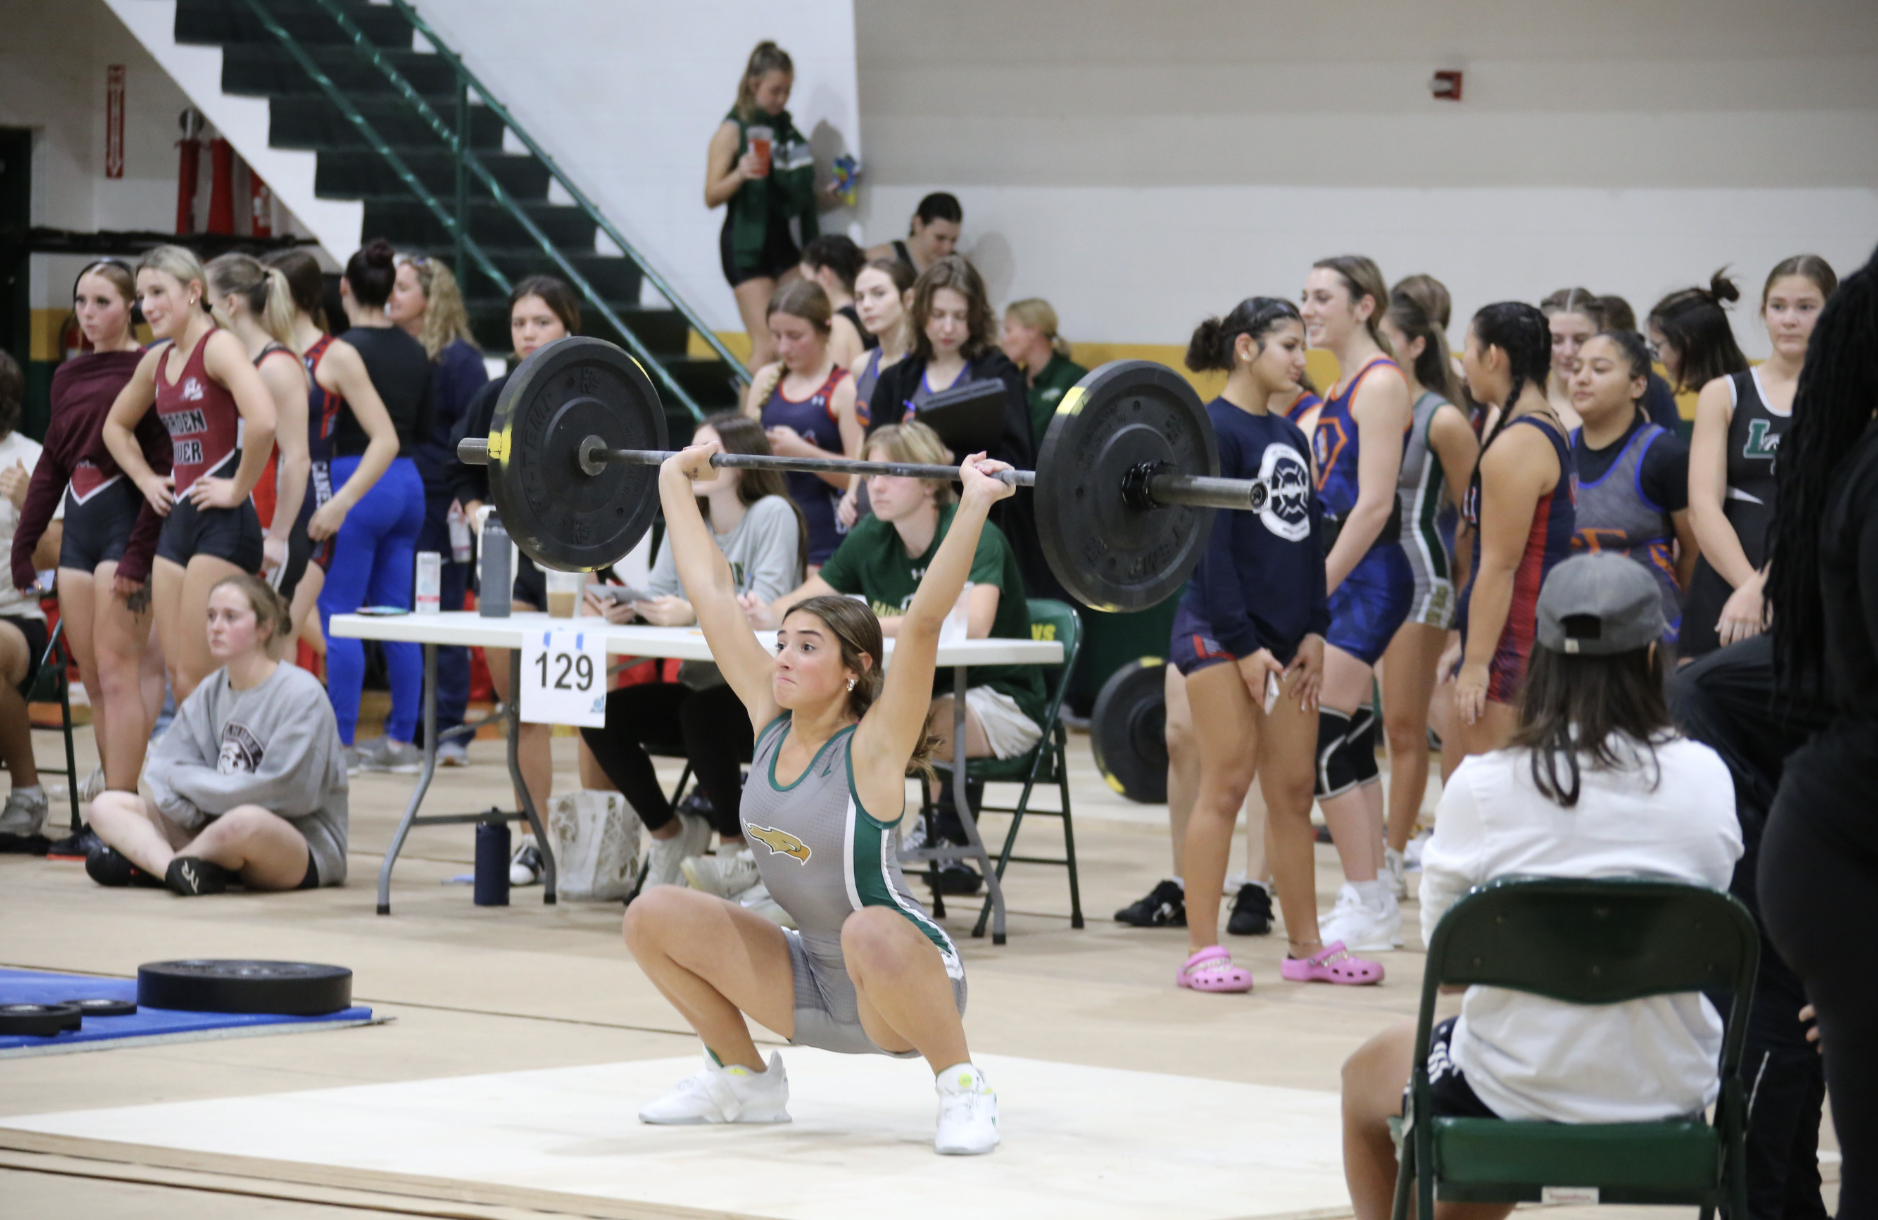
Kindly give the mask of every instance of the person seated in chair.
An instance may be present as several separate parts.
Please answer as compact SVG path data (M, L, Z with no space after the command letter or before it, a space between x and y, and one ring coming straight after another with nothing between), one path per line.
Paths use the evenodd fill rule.
M86 872L101 885L165 885L182 897L221 892L236 881L249 890L292 890L341 885L345 879L348 818L346 766L332 707L317 677L269 656L269 644L289 631L290 611L278 592L257 576L242 573L219 581L208 594L208 651L222 664L183 701L172 724L153 746L144 776L153 797L119 791L104 792L92 805L91 825L103 843L87 856Z
M1433 837L1424 850L1420 898L1424 939L1431 941L1444 913L1472 888L1509 875L1592 878L1647 876L1725 891L1743 847L1730 773L1715 751L1674 731L1664 695L1662 592L1648 570L1618 553L1591 553L1570 558L1548 575L1538 600L1537 638L1521 696L1518 728L1508 748L1471 757L1456 770L1442 795ZM1714 1006L1701 994L1666 995L1599 1006L1574 1005L1508 989L1469 987L1458 1016L1435 1025L1427 1065L1436 1116L1576 1123L1656 1122L1701 1111L1718 1096L1723 1024ZM1345 1173L1358 1220L1388 1217L1398 1168L1387 1120L1402 1110L1417 1028L1412 1019L1374 1037L1342 1069ZM1469 1218L1505 1215L1513 1206L1470 1205Z
M866 481L873 514L859 521L818 573L800 587L767 606L751 596L742 599L754 627L776 628L789 607L805 599L835 593L861 597L880 618L883 635L893 636L925 572L950 529L958 508L952 484L893 476L874 476ZM965 725L967 757L1008 759L1023 755L1041 741L1046 698L1041 673L1035 665L973 666L967 673ZM1032 638L1024 582L1010 544L998 527L988 523L980 536L972 563L965 610L966 638ZM952 458L935 432L924 424L914 422L884 427L867 438L865 461L950 465ZM944 665L936 673L927 731L936 741L934 757L943 762L953 759L953 676ZM938 837L963 846L966 834L950 807L950 786L943 786L939 798ZM941 892L975 893L980 879L962 863L945 871Z

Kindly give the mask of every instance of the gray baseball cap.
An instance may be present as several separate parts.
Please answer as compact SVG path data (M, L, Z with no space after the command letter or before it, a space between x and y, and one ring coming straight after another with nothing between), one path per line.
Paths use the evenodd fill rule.
M1661 639L1667 627L1661 607L1661 591L1656 579L1640 562L1610 551L1576 555L1558 564L1544 580L1537 606L1537 643L1553 651L1576 655L1608 655L1641 649Z

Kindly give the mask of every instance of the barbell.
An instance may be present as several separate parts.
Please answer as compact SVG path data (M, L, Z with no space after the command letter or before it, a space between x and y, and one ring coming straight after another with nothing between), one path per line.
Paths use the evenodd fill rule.
M1008 470L997 477L1033 491L1037 533L1051 569L1068 593L1097 610L1140 610L1157 604L1182 589L1205 547L1215 509L1260 511L1271 497L1265 482L1219 478L1217 443L1203 404L1188 382L1164 366L1146 361L1116 361L1100 366L1064 395L1042 441L1036 471ZM539 349L520 364L497 399L488 437L461 440L457 454L465 463L487 465L491 498L509 535L540 567L572 572L601 570L628 554L649 529L659 506L655 469L668 458L666 418L655 387L638 362L611 342L573 336ZM711 458L714 467L882 475L956 482L955 466L720 453Z

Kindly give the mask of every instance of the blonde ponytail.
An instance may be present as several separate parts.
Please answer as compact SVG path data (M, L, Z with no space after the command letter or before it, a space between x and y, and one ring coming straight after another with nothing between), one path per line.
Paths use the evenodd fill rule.
M295 319L296 311L291 289L284 273L280 269L269 267L266 272L266 291L265 302L260 318L263 329L273 338L298 356L303 354L295 339Z

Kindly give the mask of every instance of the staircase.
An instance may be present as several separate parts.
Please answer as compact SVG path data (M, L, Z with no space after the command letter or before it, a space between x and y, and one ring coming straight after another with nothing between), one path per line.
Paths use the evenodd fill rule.
M744 372L698 316L675 299L667 286L404 0L379 5L361 0L175 0L174 43L222 49L220 91L232 98L265 99L269 107L266 138L269 148L314 153L313 193L319 200L354 201L362 207L361 239L384 237L401 250L441 259L457 268L476 339L491 355L510 351L506 301L509 286L530 274L552 274L570 282L583 299L582 332L615 342L637 355L659 388L674 436L683 437L703 414L734 407ZM693 331L714 350L707 357L688 354ZM642 286L649 286L658 303L642 304Z

